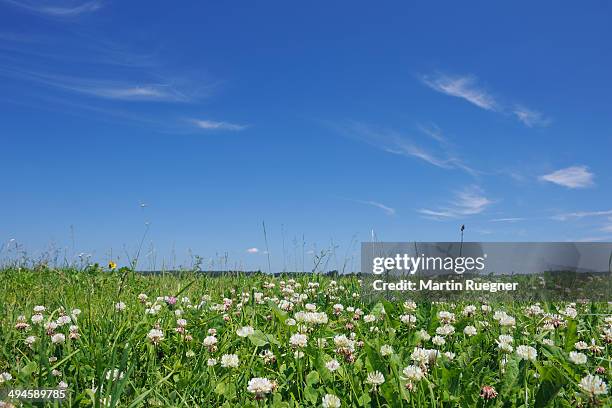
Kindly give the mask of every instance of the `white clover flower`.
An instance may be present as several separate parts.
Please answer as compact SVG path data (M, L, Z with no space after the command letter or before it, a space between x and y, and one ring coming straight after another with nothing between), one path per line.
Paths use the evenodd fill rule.
M221 358L221 366L225 368L235 368L239 366L239 357L235 354L224 354Z
M463 309L462 314L465 316L469 316L473 315L476 311L476 306L472 305L468 305Z
M537 357L537 353L536 349L530 346L523 345L519 345L516 349L516 353L521 360L535 361Z
M393 350L392 346L388 345L384 344L386 345L382 345L380 349L380 352L382 356L388 356L392 354L393 354Z
M589 348L588 344L587 343L583 341L578 341L580 342L576 342L575 345L574 345L577 350L585 350Z
M326 313L322 312L309 312L299 311L294 315L295 321L300 322L311 324L328 324L328 317Z
M261 398L265 396L265 395L273 391L274 385L270 380L264 377L255 377L250 379L247 386L247 391L256 395L256 397Z
M441 346L445 344L446 342L444 338L438 335L437 335L432 338L432 343L437 346Z
M477 331L476 327L469 325L465 327L463 331L465 335L469 336L473 336L477 334Z
M207 361L207 365L210 366L214 366L218 363L217 359L213 358L209 358Z
M414 315L408 314L404 314L400 316L400 321L405 324L411 326L415 324L417 320L416 316Z
M454 323L455 321L455 314L447 311L441 311L439 312L438 313L438 318L443 322L441 323L447 324Z
M544 311L540 306L539 304L535 304L530 306L525 309L525 313L529 316L535 316L540 315L544 313Z
M127 307L125 303L123 302L119 302L115 304L115 310L118 311L124 311L126 308Z
M569 306L561 313L568 317L574 319L572 318L576 318L577 314L577 310L573 307Z
M57 323L53 322L49 322L45 324L45 329L50 332L54 331L58 326Z
M255 331L253 327L249 326L245 326L240 328L236 331L236 334L240 337L247 337L250 335L254 334Z
M57 344L61 344L65 342L65 335L61 333L55 333L51 338L52 343Z
M39 313L35 314L31 317L31 320L33 324L37 324L41 323L44 319L43 315Z
M11 374L7 372L4 372L0 374L0 384L3 384L1 383L9 381L13 378Z
M431 337L427 332L426 330L422 329L417 333L417 334L420 339L424 341L428 341L432 338Z
M452 352L448 351L444 353L444 356L448 359L452 361L456 356L456 354Z
M376 321L376 316L372 315L373 314L368 314L363 317L364 322L367 323L372 323Z
M516 321L514 317L507 315L500 317L499 322L500 326L513 327L516 325Z
M436 333L439 335L443 336L447 336L453 334L455 331L455 327L449 324L446 324L437 328L436 329Z
M403 375L403 379L411 381L419 381L424 378L424 374L422 370L419 366L412 365L408 365L410 366L405 367L402 372Z
M329 371L333 372L340 368L340 365L338 361L334 359L331 360L325 364L325 366Z
M544 344L550 346L554 346L554 341L551 339L546 338L542 340L542 344Z
M323 398L322 403L322 407L325 408L340 408L341 404L341 401L336 395L332 394L326 394Z
M147 335L147 337L152 343L156 345L164 339L164 335L162 330L158 329L151 329Z
M579 365L586 364L587 362L587 357L585 354L578 352L573 351L569 353L569 360L574 364Z
M385 379L382 373L378 371L376 371L368 373L366 380L367 383L373 386L374 390L380 385L384 383Z
M216 337L211 335L204 338L203 343L204 346L209 347L213 346L217 343L217 339Z
M289 326L295 326L296 324L296 320L292 318L289 318L285 320L285 324Z
M417 347L416 346L411 355L412 362L413 361L422 365L428 364L430 355L429 350L423 348Z
M24 341L26 345L31 346L37 341L37 340L36 336L28 336Z
M304 334L297 333L291 336L289 341L291 346L294 347L298 347L303 348L307 346L307 343L308 337Z
M265 350L260 353L260 357L264 360L264 363L269 364L275 361L276 360L276 356L274 354L271 350Z
M598 376L589 374L580 381L579 386L583 391L591 397L594 397L598 395L603 395L607 394L607 386L605 382Z
M71 323L71 317L66 315L62 315L61 317L60 315L56 321L56 323L58 326L62 326Z
M354 348L354 340L347 338L346 335L342 334L343 335L338 335L334 336L334 343L336 347L344 349L353 350Z
M45 311L46 310L45 306L38 305L33 308L33 311L36 313L41 313Z
M58 384L58 388L61 389L67 389L69 384L64 381L60 381Z

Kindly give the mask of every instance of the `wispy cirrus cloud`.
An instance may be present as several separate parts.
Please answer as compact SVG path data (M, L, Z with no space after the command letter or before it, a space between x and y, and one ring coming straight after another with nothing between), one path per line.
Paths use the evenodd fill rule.
M612 215L612 209L608 210L588 211L581 211L565 213L555 215L550 218L559 221L563 221L571 219L581 219L587 217L593 217L608 216Z
M528 127L542 126L546 126L550 123L550 119L545 117L542 113L516 104L512 112L516 117L520 121Z
M444 138L437 127L426 127L420 126L419 131L424 134L435 140L435 144L426 147L424 141L418 144L414 142L413 138L409 138L402 135L397 131L378 128L370 126L360 122L351 121L343 125L334 125L333 127L349 137L359 140L386 152L410 158L415 158L442 169L458 169L466 172L472 175L478 174L478 171L472 168L463 161L459 156L454 153L450 147L450 143Z
M456 218L464 217L479 214L486 210L486 208L493 204L493 201L485 196L481 188L477 186L471 186L455 193L455 199L445 206L435 209L419 209L418 212L427 217L439 219Z
M488 221L493 222L509 222L509 223L522 221L526 220L526 218L518 217L509 217L507 218L499 218L491 219Z
M572 189L579 188L586 188L594 185L594 174L590 172L587 166L571 166L566 168L560 169L545 175L539 176L539 180L549 182Z
M600 231L604 232L608 232L612 233L612 218L611 216L608 220L608 224L605 225L600 228Z
M485 90L477 85L477 81L476 77L470 75L466 76L457 76L441 74L427 75L421 77L422 82L431 88L447 95L457 97L465 100L483 109L494 111L498 110L498 104L494 97Z
M604 232L608 232L612 233L612 217L608 217L607 224L606 224L600 228L600 231ZM610 214L612 214L612 211L610 211Z
M168 84L145 84L141 85L136 83L121 83L110 81L106 83L91 83L86 86L65 86L65 88L78 92L102 98L123 100L144 101L156 101L185 102L191 98L179 90Z
M0 0L5 3L29 12L49 17L62 18L74 18L86 14L92 13L100 9L103 4L101 1L89 1L85 2L69 1L42 1L14 0Z
M249 126L247 125L238 124L227 122L196 119L192 119L191 121L197 128L205 130L219 130L236 131L240 131L245 129Z
M374 201L373 201L352 200L354 201L363 204L369 205L377 208L381 210L387 214L387 215L392 216L396 214L396 210L395 209L378 202Z
M533 109L528 108L522 105L516 104L509 106L501 101L491 93L478 83L478 79L473 75L451 75L439 73L428 75L423 75L419 78L425 85L438 92L465 100L478 107L486 110L503 114L513 116L526 126L530 127L541 126L547 126L551 121L541 113Z
M196 87L184 80L140 81L125 79L105 79L74 76L21 69L17 66L5 66L0 68L0 75L20 80L32 82L59 90L72 92L99 98L132 101L179 102L190 102L200 97L203 93L201 87Z

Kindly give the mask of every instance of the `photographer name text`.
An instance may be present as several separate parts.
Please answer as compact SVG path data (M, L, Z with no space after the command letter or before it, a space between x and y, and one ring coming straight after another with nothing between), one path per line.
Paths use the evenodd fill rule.
M519 284L516 282L481 282L468 279L462 282L458 282L454 280L440 281L421 279L417 281L405 280L401 280L394 282L389 282L382 280L374 280L371 285L375 291L462 291L489 292L493 293L501 291L516 291Z

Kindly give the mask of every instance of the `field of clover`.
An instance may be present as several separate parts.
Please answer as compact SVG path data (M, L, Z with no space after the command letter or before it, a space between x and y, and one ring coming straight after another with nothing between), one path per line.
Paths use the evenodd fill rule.
M612 304L598 303L428 303L369 301L361 297L358 277L330 277L308 274L282 276L230 274L213 278L201 273L141 275L125 269L110 271L93 266L84 270L39 268L34 270L9 268L0 271L0 389L63 388L68 392L64 402L47 402L46 406L144 407L412 407L612 407L609 386L612 379ZM29 402L4 400L0 407L29 406Z

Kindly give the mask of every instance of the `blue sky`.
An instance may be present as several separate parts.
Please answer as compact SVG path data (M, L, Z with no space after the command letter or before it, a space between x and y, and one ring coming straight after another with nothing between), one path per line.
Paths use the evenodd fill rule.
M135 252L145 232L140 267L187 265L190 253L202 256L207 266L220 267L222 257L230 267L269 269L262 223L266 223L270 260L273 270L303 268L311 270L313 253L335 246L325 265L329 269L358 264L358 244L374 235L381 241L437 241L458 239L459 225L466 223L466 239L476 241L523 241L612 240L612 105L611 6L605 2L589 2L570 8L555 2L472 3L427 5L344 2L299 4L283 2L250 3L194 2L177 8L162 2L0 0L0 91L3 191L0 203L0 257L13 257L17 246L35 257L55 249L72 262L82 252L103 263L113 258L123 265Z

